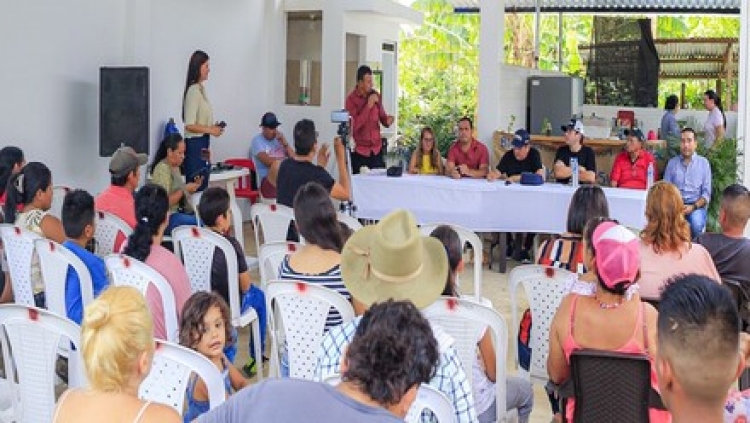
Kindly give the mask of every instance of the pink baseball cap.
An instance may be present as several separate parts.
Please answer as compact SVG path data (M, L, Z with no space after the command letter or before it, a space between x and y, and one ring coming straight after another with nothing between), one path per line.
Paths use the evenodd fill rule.
M619 284L625 282L625 289L634 283L638 275L640 264L640 249L638 240L631 230L612 222L604 222L597 226L592 237L592 242L596 255L596 267L601 281L608 287L613 289Z

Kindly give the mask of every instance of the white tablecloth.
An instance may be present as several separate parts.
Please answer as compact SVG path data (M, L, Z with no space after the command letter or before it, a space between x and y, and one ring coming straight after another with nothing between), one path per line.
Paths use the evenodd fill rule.
M506 185L504 181L489 182L483 179L465 179L455 180L445 176L407 175L400 177L388 177L383 174L353 175L353 199L357 208L356 217L368 219L379 219L394 209L403 208L414 213L419 223L439 222L459 225L478 232L519 232L560 233L565 231L569 203L574 191L571 186L559 184L547 184L539 186ZM646 191L604 187L604 191L608 200L611 217L628 227L641 229L646 224L644 215Z

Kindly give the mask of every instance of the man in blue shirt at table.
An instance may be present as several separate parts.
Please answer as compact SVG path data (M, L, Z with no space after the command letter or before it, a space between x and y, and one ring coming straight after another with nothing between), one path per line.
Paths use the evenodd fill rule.
M691 237L695 238L702 233L705 227L707 215L707 207L710 200L712 177L710 165L707 159L696 153L697 144L695 131L691 128L684 128L681 133L680 156L673 157L668 163L664 175L665 180L675 185L680 191L684 205L684 214L690 225Z
M94 224L95 211L94 206L94 198L87 192L83 190L74 190L66 195L63 203L62 214L62 224L68 239L62 244L82 261L90 273L94 298L109 285L106 268L103 259L95 255L86 248L93 238L95 229ZM84 306L82 298L79 276L73 268L69 265L66 276L65 297L66 314L68 318L79 324L81 323Z

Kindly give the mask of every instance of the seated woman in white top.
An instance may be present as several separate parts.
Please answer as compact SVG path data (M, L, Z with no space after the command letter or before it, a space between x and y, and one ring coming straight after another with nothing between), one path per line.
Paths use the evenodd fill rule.
M704 275L720 283L721 279L710 255L703 246L690 242L690 226L684 216L684 205L679 191L673 184L660 180L649 189L646 206L647 225L640 234L640 251L641 261L639 285L641 297L648 300L659 301L661 289L670 278L679 274L688 274L692 273Z
M151 316L143 297L134 287L115 286L107 289L86 308L82 324L81 342L85 370L90 386L85 389L72 389L65 392L58 401L53 423L82 423L106 421L112 423L165 423L182 422L176 411L167 406L139 399L138 394L139 387L150 371L155 345Z

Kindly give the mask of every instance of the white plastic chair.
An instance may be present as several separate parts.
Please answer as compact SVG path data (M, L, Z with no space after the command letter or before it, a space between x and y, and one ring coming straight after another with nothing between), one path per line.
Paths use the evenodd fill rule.
M324 335L326 322L331 306L340 313L343 323L351 321L354 317L354 311L350 302L336 291L319 285L297 281L281 280L269 281L266 291L266 298L272 351L270 372L277 377L280 373L280 356L282 346L286 346L290 377L314 380L317 363L317 354Z
M17 377L17 384L11 384L11 398L20 398L20 402L13 405L14 422L25 423L50 422L54 414L56 398L55 392L56 364L60 346L73 344L74 348L69 349L69 387L82 387L87 384L80 355L80 328L70 320L46 310L30 306L14 304L0 305L0 325L4 330L4 334L0 339L6 375L10 378Z
M251 324L251 332L253 339L255 357L261 357L261 341L259 317L255 309L250 308L243 314L241 310L237 256L234 248L227 239L209 229L192 226L182 226L174 229L172 235L175 255L181 259L190 280L192 292L205 291L211 291L211 269L215 252L218 247L223 253L226 261L229 293L229 303L232 325L236 327L244 327ZM256 360L258 378L262 380L262 360Z
M36 251L39 257L42 276L45 282L46 304L47 309L62 316L68 316L65 301L67 271L69 266L76 272L80 285L81 297L83 308L93 300L93 284L90 272L81 259L64 246L51 240L39 239L35 241Z
M32 265L35 255L35 241L43 238L27 230L8 224L2 224L0 227L0 236L3 242L3 247L7 258L15 303L25 305L34 306L34 288L32 278Z
M302 246L301 244L287 241L279 241L263 244L259 250L259 272L261 285L261 289L265 291L269 281L278 279L280 266L285 256L292 253Z
M348 214L339 212L337 214L338 221L345 224L354 232L355 232L363 227L359 220L355 218Z
M111 275L113 285L120 286L131 286L139 290L145 298L149 286L153 286L157 290L161 297L164 316L164 322L168 341L177 342L179 334L179 327L177 317L177 312L174 293L170 285L162 275L146 264L140 261L128 256L120 254L115 254L105 257L105 263L107 268Z
M278 204L272 204L256 203L251 206L251 220L253 225L256 247L256 251L260 251L260 246L267 243L277 241L286 241L290 222L294 220L293 210L286 206Z
M429 236L432 231L439 226L446 225L454 229L458 235L463 249L466 243L469 243L473 251L473 273L474 295L476 300L481 301L482 295L482 289L483 277L482 273L483 253L483 243L476 233L470 230L457 225L434 223L428 223L420 226L420 232L425 236Z
M52 202L48 213L62 220L62 216L61 214L65 197L68 193L72 191L72 188L62 185L54 185L53 188L53 193Z
M193 193L190 197L190 201L193 207L193 208L198 226L202 227L204 226L200 217L198 208L203 192L203 191Z
M443 297L422 311L426 318L447 332L455 341L454 345L460 358L470 385L474 387L474 362L479 359L477 354L478 342L477 335L483 332L485 328L490 331L495 349L496 363L496 380L495 387L497 418L498 422L517 421L517 411L512 409L509 413L506 409L506 367L508 336L508 330L505 321L499 313L491 307L479 304L470 299Z
M150 372L139 388L139 395L140 399L161 403L173 407L178 413L182 415L186 393L192 374L196 374L206 384L211 410L225 401L226 395L223 376L216 366L206 357L195 351L173 343L157 339L156 347Z
M511 310L513 329L513 339L517 339L519 320L518 288L522 285L530 306L532 317L532 324L529 345L532 351L529 373L531 381L545 386L548 380L547 367L546 363L549 350L549 329L553 318L562 300L568 293L571 282L576 280L576 275L566 270L542 265L522 265L514 268L509 274L509 289L511 297ZM518 343L513 341L516 366L518 367Z
M105 211L96 211L95 235L96 245L95 254L101 257L105 257L111 254L120 252L115 250L115 244L118 234L122 234L126 238L133 232L132 228L120 218L113 214Z

